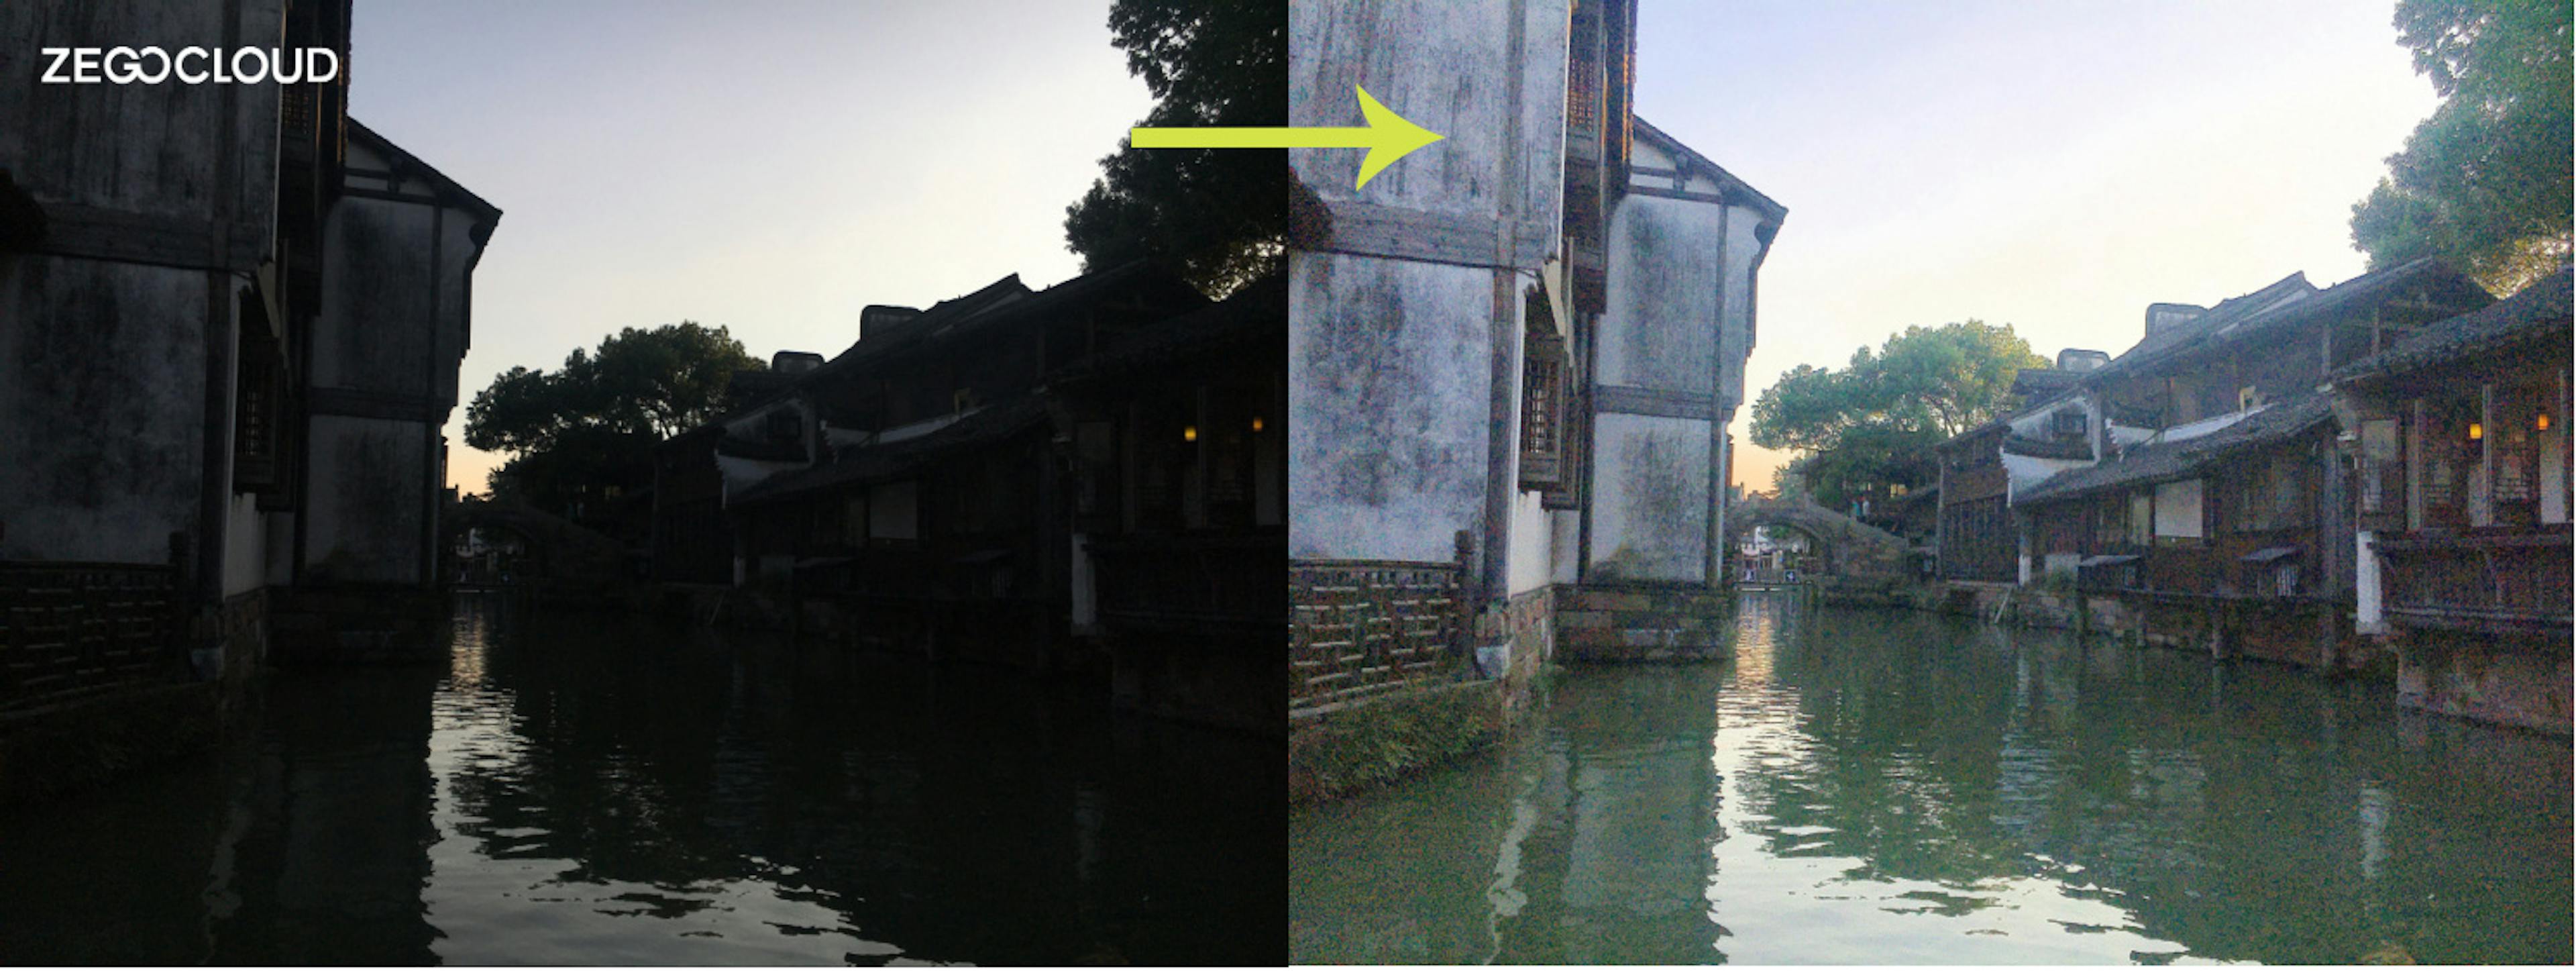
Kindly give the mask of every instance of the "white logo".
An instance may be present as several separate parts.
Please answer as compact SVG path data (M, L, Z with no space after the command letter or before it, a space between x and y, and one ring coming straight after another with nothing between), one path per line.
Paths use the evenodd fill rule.
M40 79L45 84L160 84L173 78L185 84L256 84L271 80L281 84L332 82L339 77L340 64L335 51L328 48L219 48L187 47L171 52L159 47L138 48L121 46L110 48L84 47L47 47L40 50L53 59Z

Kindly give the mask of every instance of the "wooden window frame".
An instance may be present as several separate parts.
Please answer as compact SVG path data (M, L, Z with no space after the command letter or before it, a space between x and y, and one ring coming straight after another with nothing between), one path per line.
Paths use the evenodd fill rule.
M1568 355L1564 338L1552 332L1529 332L1524 335L1524 359L1519 430L1520 485L1525 490L1546 491L1562 489L1570 477L1566 453L1565 423L1569 410L1566 405Z

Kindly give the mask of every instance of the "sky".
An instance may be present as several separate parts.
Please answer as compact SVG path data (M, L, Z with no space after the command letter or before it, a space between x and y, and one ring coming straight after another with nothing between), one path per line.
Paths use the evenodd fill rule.
M1060 218L1151 100L1108 41L1106 0L962 0L938 3L358 2L351 60L352 114L506 210L475 279L474 333L449 434L451 483L478 491L495 459L463 445L464 402L511 365L550 368L614 330L691 320L729 327L751 352L845 349L867 303L925 306L1015 272L1035 288L1075 275ZM2363 270L2345 223L2435 97L2396 42L2388 0L2115 3L2055 0L1812 2L1641 0L1637 111L1790 208L1759 283L1759 341L1747 368L1748 398L1798 363L1835 367L1905 327L1971 319L2012 325L2044 357L2073 346L2119 353L2137 340L2149 302L2212 303L2302 270L2321 287ZM1738 481L1765 489L1780 458L1749 443L1749 404L1737 419Z
M2266 0L2262 3L1960 2L1728 2L1640 0L1636 112L1790 209L1759 278L1757 345L1746 367L1748 405L1736 415L1737 481L1767 491L1780 457L1749 442L1750 400L1797 364L1837 367L1907 327L1975 319L2012 326L2044 358L2070 346L2122 353L2143 334L2145 306L2159 300L2208 305L2301 271L2319 287L2362 273L2365 260L2349 243L2350 207L2368 193L2436 97L2397 42L2389 0Z
M1107 0L944 0L938 3L357 2L350 60L351 114L505 211L474 277L472 336L448 430L450 484L480 492L498 458L463 444L466 403L510 366L549 368L618 329L690 321L725 326L758 358L786 348L834 355L853 343L866 304L925 306L1015 273L1034 289L1077 275L1080 261L1063 245L1063 212L1098 176L1098 162L1150 108L1151 96L1110 43Z

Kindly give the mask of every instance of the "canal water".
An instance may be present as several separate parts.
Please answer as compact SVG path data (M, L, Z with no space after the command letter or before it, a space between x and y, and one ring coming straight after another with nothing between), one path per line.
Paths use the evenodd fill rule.
M2384 683L2333 683L2297 671L1990 628L1925 614L1804 608L1782 595L1746 595L1731 660L1710 665L1564 669L1549 674L1534 722L1493 753L1366 796L1300 811L1290 822L1291 958L1300 962L2006 963L2569 962L2571 933L2570 742L2395 711Z
M489 597L460 598L452 663L440 668L281 673L270 680L257 726L209 757L84 797L0 816L0 963L490 964L1278 963L1284 899L1282 749L1277 741L1110 715L1099 687L1040 685L1014 672L922 665L608 615L521 615Z

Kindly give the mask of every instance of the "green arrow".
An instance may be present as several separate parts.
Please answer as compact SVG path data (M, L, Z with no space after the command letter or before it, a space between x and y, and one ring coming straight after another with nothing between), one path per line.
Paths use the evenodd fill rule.
M1139 127L1131 130L1130 145L1135 148L1368 148L1358 172L1355 188L1364 187L1373 176L1408 153L1443 138L1391 111L1355 84L1366 125L1359 127L1257 127L1161 128Z

